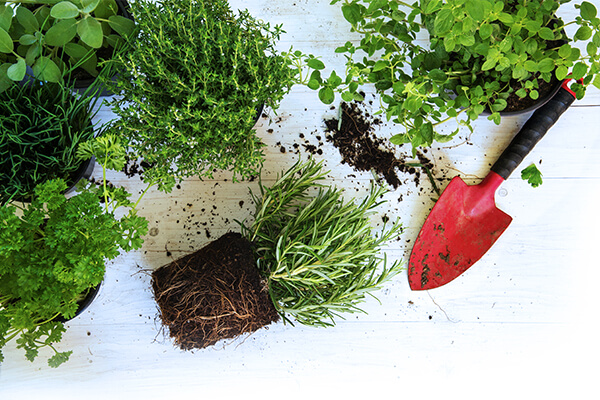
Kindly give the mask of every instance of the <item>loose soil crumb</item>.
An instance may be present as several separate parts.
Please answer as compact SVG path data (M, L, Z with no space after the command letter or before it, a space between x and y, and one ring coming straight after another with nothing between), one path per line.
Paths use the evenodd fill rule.
M342 162L347 164L359 171L375 171L377 175L382 176L388 184L395 188L401 185L401 181L397 172L412 174L417 187L420 181L421 169L413 163L405 161L404 157L398 158L393 150L387 147L388 143L374 134L374 126L381 124L381 120L366 113L364 115L357 102L341 103L341 123L336 118L324 120L326 127L326 140L332 143L339 151L342 157ZM433 165L429 159L421 153L417 151L418 163L423 167L431 169Z
M158 269L152 273L152 285L155 297L160 309L160 316L164 325L168 327L170 335L181 349L203 348L213 345L222 339L234 338L245 333L249 333L278 320L279 316L269 297L266 287L259 274L255 264L251 244L238 233L230 232L199 250Z

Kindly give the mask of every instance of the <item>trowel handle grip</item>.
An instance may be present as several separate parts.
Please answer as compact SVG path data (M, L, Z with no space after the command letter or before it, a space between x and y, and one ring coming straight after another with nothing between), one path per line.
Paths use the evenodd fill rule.
M517 134L496 162L491 169L506 180L516 168L560 117L570 106L575 101L575 95L566 85L566 80L555 96L544 105L535 111L529 119Z

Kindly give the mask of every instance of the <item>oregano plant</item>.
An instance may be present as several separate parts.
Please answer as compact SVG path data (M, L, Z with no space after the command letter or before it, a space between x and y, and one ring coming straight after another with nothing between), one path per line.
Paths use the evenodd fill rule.
M472 130L472 122L487 111L489 120L500 123L500 113L537 100L546 86L554 86L568 76L582 81L571 86L580 99L590 84L600 89L600 19L595 6L587 0L575 5L578 15L571 21L564 21L560 16L560 6L571 0L421 0L410 3L397 0L333 0L331 4L341 4L341 12L353 31L360 35L360 43L348 42L334 50L346 57L346 69L342 72L331 71L328 77L324 72L327 67L313 55L306 56L300 52L292 53L293 63L302 74L302 83L319 92L320 101L331 104L339 92L343 101L362 100L361 89L364 85L373 85L379 96L383 114L401 128L400 132L389 139L396 144L411 143L414 150L420 146L430 146L434 142L448 142L464 127ZM455 128L448 132L441 130L450 121L455 121ZM576 31L571 38L567 34L568 29Z

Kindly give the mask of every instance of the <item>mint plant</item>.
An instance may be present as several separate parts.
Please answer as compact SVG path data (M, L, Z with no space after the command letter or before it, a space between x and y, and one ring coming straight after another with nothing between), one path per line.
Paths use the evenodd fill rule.
M59 83L66 74L76 79L83 73L95 78L99 73L100 64L111 57L113 51L133 30L134 22L122 14L115 0L1 0L0 5L0 91L6 90L15 81L21 81L26 76L28 65L34 78L44 81Z
M302 74L302 83L318 91L321 102L331 104L339 92L344 101L363 99L360 92L364 84L374 85L387 118L402 127L402 131L389 139L396 144L411 143L414 151L420 146L431 146L433 142L446 142L452 139L462 127L472 130L472 122L488 109L488 119L500 124L500 112L509 110L513 101L538 100L542 86L555 81L562 81L570 72L573 79L583 81L571 87L580 99L590 84L600 89L600 19L595 6L587 0L575 5L580 14L572 21L565 22L560 17L559 7L571 0L444 0L420 0L411 4L396 0L332 0L332 4L341 3L341 11L353 30L362 36L359 44L348 42L335 50L346 57L346 68L343 74L332 71L328 77L324 75L325 65L314 56L306 56L300 52L292 53L293 63ZM450 132L441 132L440 127L448 121L455 121L457 128ZM424 32L429 40L426 46L417 40L420 32ZM572 38L567 36L566 30L571 24L577 28Z
M53 368L68 360L73 351L61 351L55 347L66 330L59 318L68 319L74 316L78 308L78 302L90 289L100 284L104 276L106 261L116 258L121 252L140 248L143 242L142 237L147 231L147 219L137 215L135 203L129 199L131 195L123 189L108 186L105 179L102 186L80 184L78 195L68 198L63 195L66 185L63 179L55 179L36 185L34 199L27 205L6 204L0 207L0 349L15 337L17 348L23 349L28 360L33 361L39 354L40 349L49 348L53 352L47 363ZM123 166L125 161L123 146L117 137L105 136L83 145L79 152L81 157L88 158L93 154L102 162L104 176L107 166ZM4 358L0 350L0 361Z
M131 11L138 25L129 50L120 54L114 62L120 73L115 84L107 83L118 96L112 104L114 112L119 116L112 125L112 132L125 137L131 146L130 156L135 159L141 158L152 166L144 171L145 178L151 180L159 179L162 190L170 190L176 180L190 176L211 177L214 170L232 170L235 178L245 178L257 174L263 161L262 143L253 130L258 111L265 104L275 109L293 84L293 73L287 59L277 52L275 45L282 31L280 26L273 27L252 17L246 9L235 16L226 0L166 0L159 2L140 0L131 4Z

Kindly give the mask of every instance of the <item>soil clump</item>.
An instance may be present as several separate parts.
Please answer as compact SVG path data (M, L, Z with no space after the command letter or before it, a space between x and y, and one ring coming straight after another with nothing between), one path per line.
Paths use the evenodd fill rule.
M234 338L240 335L253 332L279 319L279 316L269 296L266 285L261 278L256 267L251 243L237 233L229 232L197 251L172 262L152 272L152 286L155 298L159 306L161 319L177 345L184 350L199 349L213 345L222 339Z
M395 188L401 185L401 180L398 176L398 172L413 175L415 184L419 186L421 170L419 166L430 170L434 167L429 159L420 152L416 154L419 162L406 162L404 156L398 157L394 151L388 147L388 142L376 136L374 132L374 126L381 124L381 120L363 112L358 106L357 102L345 103L341 104L341 121L336 118L325 120L326 130L326 140L332 143L339 151L342 157L342 163L346 163L358 171L374 171L378 175L384 178L388 184Z

